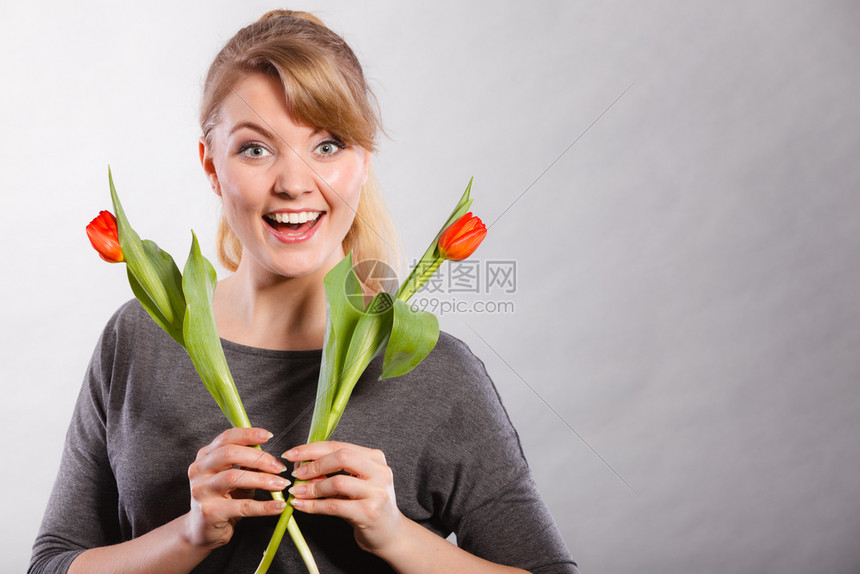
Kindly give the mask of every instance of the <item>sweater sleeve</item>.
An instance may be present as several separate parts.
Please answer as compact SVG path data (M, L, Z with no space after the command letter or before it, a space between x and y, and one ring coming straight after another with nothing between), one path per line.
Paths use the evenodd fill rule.
M118 497L116 483L108 458L106 435L107 426L106 397L110 384L115 345L113 318L102 335L87 369L67 433L59 470L38 535L35 541L28 573L47 573L66 572L73 560L86 549L120 542L117 510Z
M455 532L459 546L476 555L496 563L523 568L535 574L576 573L577 568L533 480L517 434L482 361L473 355L466 344L450 336L458 357L453 369L438 374L455 382L444 397L446 414L425 445L428 450L424 475L445 526Z

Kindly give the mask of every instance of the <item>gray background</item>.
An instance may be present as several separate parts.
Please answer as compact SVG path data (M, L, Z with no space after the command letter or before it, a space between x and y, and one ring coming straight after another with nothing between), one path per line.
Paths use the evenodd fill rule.
M441 300L514 302L514 313L446 313L441 327L462 338L485 361L518 428L539 486L584 572L857 572L860 568L860 390L860 265L858 5L847 2L663 2L395 3L297 2L292 7L313 9L355 47L379 96L390 138L383 141L375 165L410 256L419 256L472 175L476 210L492 228L478 258L517 261L516 293L441 294ZM264 2L153 3L121 8L110 2L54 3L4 3L0 11L2 239L6 247L2 285L2 520L0 544L4 572L23 572L58 464L63 437L89 354L105 321L130 294L122 269L101 263L87 244L83 226L108 203L107 163L138 230L184 261L193 227L211 258L217 207L198 164L196 112L203 73L225 39L275 4Z

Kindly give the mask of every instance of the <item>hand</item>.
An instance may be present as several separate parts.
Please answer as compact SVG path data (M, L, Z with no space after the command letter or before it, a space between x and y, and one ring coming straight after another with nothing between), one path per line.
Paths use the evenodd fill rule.
M292 503L295 508L307 513L339 516L353 526L356 541L363 550L377 554L396 541L406 519L397 507L393 483L393 475L381 451L346 443L330 441L302 445L288 451L282 456L292 462L307 461L293 472L293 476L308 483L296 483L289 491L295 498ZM342 471L347 474L334 474Z
M214 548L226 544L232 537L235 524L240 517L275 515L283 510L285 503L281 501L260 501L252 500L254 489L260 488L269 491L281 491L289 484L287 480L271 473L285 472L286 467L273 456L251 447L266 442L272 435L267 430L256 428L231 428L218 436L213 442L199 450L196 459L188 469L191 493L191 509L187 517L186 536L193 545Z

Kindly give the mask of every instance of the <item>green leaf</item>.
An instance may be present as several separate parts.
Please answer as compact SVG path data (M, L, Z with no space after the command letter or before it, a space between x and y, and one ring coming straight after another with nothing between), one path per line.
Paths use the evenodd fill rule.
M461 217L466 214L473 200L470 197L470 191L473 179L471 177L466 189L449 217L438 232L423 255L419 260L399 289L396 296L405 302L426 283L442 263L442 258L438 248L438 240L444 230Z
M117 221L119 242L126 262L129 279L133 292L141 304L158 324L179 343L183 345L182 334L183 318L186 306L182 288L182 277L172 257L161 249L153 241L141 241L138 235L130 225L119 200L109 167L109 181L111 194Z
M329 417L335 397L343 377L343 370L351 336L363 313L359 309L363 302L363 291L357 277L354 272L352 262L352 251L327 273L324 279L327 311L326 329L320 371L317 388L317 394L308 442L325 441Z
M362 316L363 300L363 290L354 271L351 250L338 264L327 273L324 279L327 307L327 327L326 346L324 346L324 358L332 368L328 373L329 379L327 383L329 390L336 393L342 375L341 370L345 364L346 354L355 327ZM328 395L327 408L331 405L332 394ZM331 336L327 336L330 327Z
M157 304L153 301L148 292L138 281L132 271L132 267L127 267L128 279L134 295L158 325L181 345L185 345L180 324L175 324L168 323L166 317L161 313ZM182 282L181 274L171 256L162 250L153 242L145 239L142 243L146 257L155 270L159 277L171 277L169 283L181 286ZM184 304L184 295L182 299Z
M192 246L184 270L182 285L187 306L184 314L183 333L185 345L193 364L205 385L233 427L251 427L250 422L243 406L228 366L217 330L212 305L216 282L216 273L210 262L201 254L196 235L192 232Z
M328 417L326 439L333 432L345 409L348 401L359 379L370 362L384 350L392 327L393 296L386 292L380 292L371 301L357 323L350 338L341 373L341 379L336 386L337 390Z
M466 214L473 201L470 197L470 191L473 180L471 177L466 189L449 217L437 233L424 255L420 261L428 260L429 261L435 259L438 255L438 241L443 231L461 217Z
M436 239L438 242L438 238L445 229L461 217L467 213L470 206L473 201L470 197L470 191L473 180L471 177L470 180L464 193L449 217L436 235Z
M402 375L407 373L420 363L433 349L438 339L439 333L439 326L437 317L431 313L413 308L399 299L394 299L392 327L383 362L383 370L380 380Z
M346 357L345 368L353 370L361 364L361 372L374 357L384 349L392 327L393 303L393 298L388 292L380 292L369 303L364 313L359 320L353 332Z
M352 252L350 251L341 261L327 273L324 279L327 307L330 313L332 327L337 335L338 340L348 341L352 331L362 314L363 304L363 292L362 287L354 271L352 261Z

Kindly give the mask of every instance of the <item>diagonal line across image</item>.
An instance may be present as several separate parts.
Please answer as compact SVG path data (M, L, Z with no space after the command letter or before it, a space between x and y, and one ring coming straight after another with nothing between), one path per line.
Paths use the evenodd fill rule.
M583 438L581 434L574 429L537 391L534 387L527 382L476 330L470 325L464 321L467 327L507 366L534 394L539 399L543 402L570 431L602 461L604 465L612 471L634 494L638 494L628 482Z
M596 124L597 124L633 86L636 82L633 82L607 107L604 110L585 130L580 133L568 147L564 149L558 157L550 163L548 167L506 208L502 213L487 226L488 230L512 208L528 191L534 187L541 178L560 161L563 156Z

